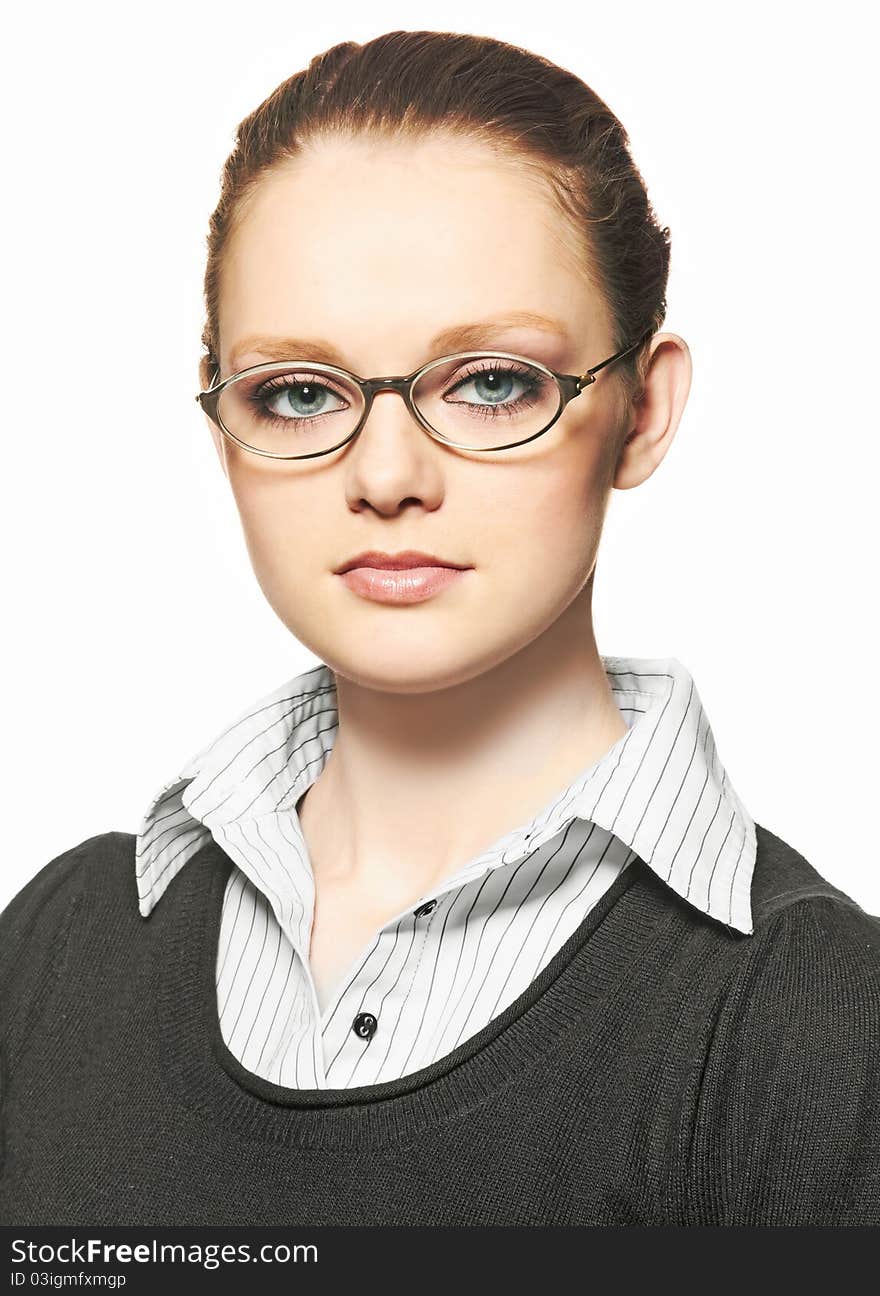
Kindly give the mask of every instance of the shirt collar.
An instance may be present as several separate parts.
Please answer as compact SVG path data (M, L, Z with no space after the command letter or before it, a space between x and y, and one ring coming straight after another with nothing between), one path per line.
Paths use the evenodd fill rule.
M719 760L709 722L690 673L677 658L601 657L610 685L628 731L532 818L502 836L454 875L462 883L535 850L577 817L595 823L618 837L687 903L745 934L752 934L751 885L756 853L756 828ZM242 712L155 793L143 817L136 844L136 871L140 914L148 916L175 875L212 834L219 837L234 822L287 811L296 823L295 804L323 769L338 728L335 679L330 668L323 663L273 689Z

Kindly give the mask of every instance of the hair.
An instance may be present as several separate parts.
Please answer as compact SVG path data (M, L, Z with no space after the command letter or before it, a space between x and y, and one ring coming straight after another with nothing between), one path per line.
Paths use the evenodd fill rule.
M640 395L647 365L648 332L658 330L665 317L669 256L669 229L658 225L641 175L631 157L626 129L601 98L577 76L533 52L487 36L431 31L391 31L362 44L346 40L313 57L306 68L287 79L238 125L234 147L223 167L220 198L210 219L205 280L204 364L219 369L218 310L224 252L263 176L297 155L302 145L336 133L370 132L412 139L440 130L476 139L534 169L548 183L561 211L582 237L583 262L613 321L614 353L645 337L641 346L615 364L625 404Z

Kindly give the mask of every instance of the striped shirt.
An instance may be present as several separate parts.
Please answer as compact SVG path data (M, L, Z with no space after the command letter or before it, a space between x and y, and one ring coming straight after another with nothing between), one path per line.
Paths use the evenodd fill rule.
M156 792L145 814L135 843L139 913L147 919L176 874L211 836L233 862L224 897L215 964L217 1007L224 1044L247 1070L284 1087L338 1090L385 1082L426 1067L471 1037L521 995L574 932L621 871L638 856L685 901L724 925L752 935L751 882L756 853L756 828L720 762L711 730L691 675L677 658L601 657L627 732L530 819L512 829L374 932L321 1011L308 962L315 889L309 854L295 806L325 765L339 726L334 672L323 663L281 685L249 707Z

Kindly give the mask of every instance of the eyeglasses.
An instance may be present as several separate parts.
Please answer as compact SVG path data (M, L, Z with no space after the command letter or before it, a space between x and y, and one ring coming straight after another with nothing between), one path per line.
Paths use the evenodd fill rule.
M307 459L329 454L352 440L364 426L377 391L394 390L402 396L410 413L429 436L444 444L469 451L495 452L524 444L544 434L557 421L567 404L595 381L596 373L637 349L655 330L651 328L633 343L580 375L562 374L537 361L512 352L486 351L459 353L434 359L408 375L365 379L336 366L300 360L265 363L250 367L216 383L220 368L216 368L213 386L194 397L212 420L234 443L255 454L284 460Z

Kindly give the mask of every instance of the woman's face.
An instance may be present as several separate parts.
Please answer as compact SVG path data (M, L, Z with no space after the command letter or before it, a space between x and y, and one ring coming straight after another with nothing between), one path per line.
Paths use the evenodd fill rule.
M428 437L392 390L377 393L369 418L354 441L322 458L289 462L257 456L231 443L210 425L236 501L255 575L270 605L294 636L341 675L368 687L396 692L428 691L468 680L507 659L546 631L583 590L592 573L615 464L615 434L623 407L611 366L565 409L549 432L526 445L488 455L452 449ZM574 234L535 175L479 144L445 136L407 143L361 137L323 141L262 181L228 247L222 277L219 325L221 376L272 359L253 338L323 339L341 353L344 367L363 377L406 373L450 350L503 350L538 359L557 371L579 374L614 353L611 320L584 270ZM334 569L364 550L395 552L417 549L469 568L432 596L415 603L378 602L353 590ZM445 329L479 322L485 325L480 342L438 351L431 340ZM506 320L526 313L547 318L548 324Z

